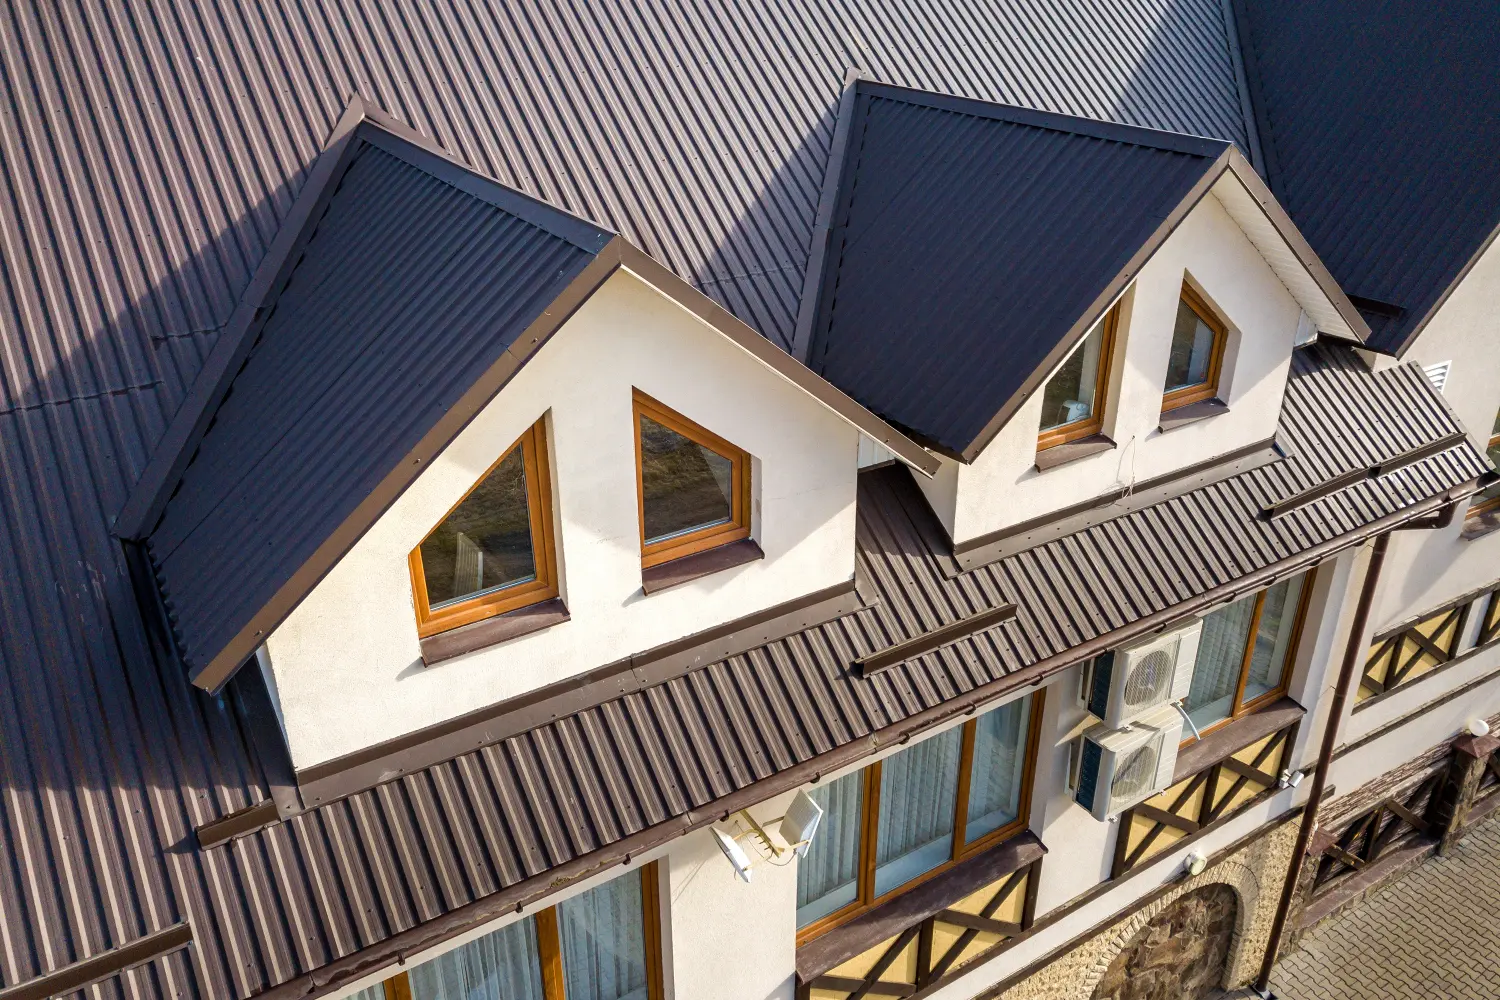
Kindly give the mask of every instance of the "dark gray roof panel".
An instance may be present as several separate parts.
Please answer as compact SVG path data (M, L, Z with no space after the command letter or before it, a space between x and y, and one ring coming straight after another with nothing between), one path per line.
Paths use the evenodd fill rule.
M1137 129L1099 129L1082 120L1033 114L860 83L809 365L877 414L951 453L967 452L993 418L1066 337L1215 162L1229 144Z
M374 145L359 149L192 460L147 543L188 668L198 670L215 657L458 400L590 261L593 253L464 191ZM601 247L610 234L599 231L595 242Z
M1347 293L1397 308L1365 312L1373 332L1370 345L1399 354L1449 287L1500 225L1500 91L1493 76L1500 49L1500 15L1488 3L1371 4L1354 0L1247 0L1241 4L1242 37L1272 189Z

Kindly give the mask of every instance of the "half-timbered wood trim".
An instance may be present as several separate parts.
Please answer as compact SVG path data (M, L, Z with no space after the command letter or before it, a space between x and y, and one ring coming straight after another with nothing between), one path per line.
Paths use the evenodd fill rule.
M1447 774L1446 768L1439 768L1408 788L1379 802L1370 809L1350 820L1340 832L1320 837L1319 861L1314 875L1311 892L1313 899L1320 896L1345 877L1374 863L1387 854L1414 839L1433 836L1434 826L1427 814L1438 805Z
M1474 600L1448 606L1403 625L1400 629L1377 638L1373 641L1360 682L1360 699L1365 700L1386 693L1409 681L1425 657L1436 661L1424 669L1419 676L1423 676L1445 665L1459 655L1463 637ZM1433 636L1424 633L1424 628L1429 629ZM1432 636L1447 637L1436 641Z

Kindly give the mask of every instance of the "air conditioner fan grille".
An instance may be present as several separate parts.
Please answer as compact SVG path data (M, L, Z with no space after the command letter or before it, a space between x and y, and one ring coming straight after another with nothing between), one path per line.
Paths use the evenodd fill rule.
M1154 742L1130 752L1118 765L1111 786L1111 799L1116 802L1132 801L1150 789L1155 779L1158 757L1158 749Z
M1127 678L1123 695L1125 705L1132 708L1157 704L1165 700L1170 692L1175 669L1175 646L1153 650L1135 662Z

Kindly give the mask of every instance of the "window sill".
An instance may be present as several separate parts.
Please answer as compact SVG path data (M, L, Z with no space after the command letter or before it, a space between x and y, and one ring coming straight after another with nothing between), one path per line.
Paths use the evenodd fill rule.
M1033 833L1024 832L953 866L948 870L885 902L847 923L826 932L796 949L796 967L798 982L808 983L848 960L896 936L972 894L1041 859L1047 849Z
M420 639L420 646L423 663L429 667L446 660L542 630L570 620L570 616L561 599L555 598Z
M1159 430L1164 433L1229 412L1229 406L1215 397L1161 412L1159 423Z
M1056 467L1083 459L1116 448L1116 443L1104 434L1096 434L1069 443L1053 446L1037 452L1035 465L1038 471L1043 472Z
M1245 748L1301 719L1306 710L1291 698L1283 697L1265 708L1231 722L1195 741L1187 743L1179 748L1173 780L1175 784L1226 759Z
M1496 507L1476 515L1467 516L1460 536L1461 540L1471 540L1488 535L1500 529L1500 507Z
M763 558L764 552L753 539L744 539L647 568L642 570L642 590L648 595Z

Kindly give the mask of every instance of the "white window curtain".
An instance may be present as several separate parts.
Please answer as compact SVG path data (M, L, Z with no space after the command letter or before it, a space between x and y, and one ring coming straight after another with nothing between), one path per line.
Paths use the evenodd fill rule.
M641 871L636 871L562 902L557 908L566 1000L646 1000L648 988L646 943L641 881Z
M409 978L413 1000L543 1000L539 957L534 919L528 917L410 969Z
M961 729L955 728L891 756L882 763L876 853L875 892L877 896L907 882L947 861L951 857L956 808L958 771L961 748Z
M966 839L971 842L1012 822L1018 817L1022 795L1032 697L1028 696L986 713L977 718L965 831Z
M857 895L864 771L859 771L832 781L813 786L809 791L810 796L825 811L816 838L798 862L797 923L800 928L853 902Z
M1231 714L1257 597L1252 595L1213 612L1205 617L1189 695L1185 704L1191 719L1200 729L1223 720Z

